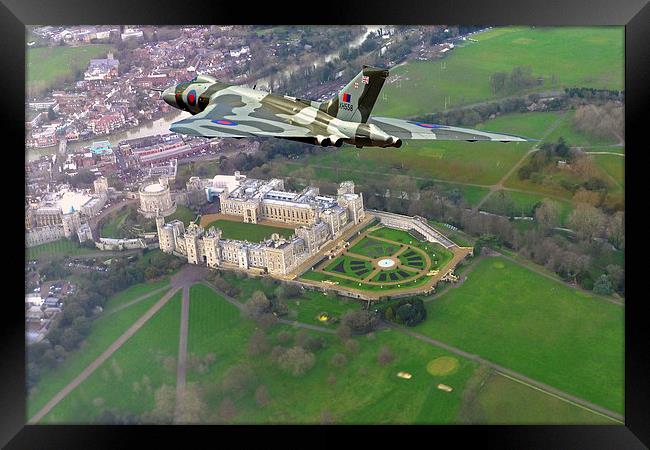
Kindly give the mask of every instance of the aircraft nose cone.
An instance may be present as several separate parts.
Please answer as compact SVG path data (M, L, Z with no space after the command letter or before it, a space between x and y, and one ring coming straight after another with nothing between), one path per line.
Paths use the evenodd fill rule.
M163 91L162 96L164 101L171 106L178 108L175 97L175 88L172 86Z

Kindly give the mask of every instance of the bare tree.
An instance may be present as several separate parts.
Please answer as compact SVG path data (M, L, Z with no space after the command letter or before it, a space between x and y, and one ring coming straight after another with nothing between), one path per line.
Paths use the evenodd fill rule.
M251 355L258 355L266 353L269 351L270 347L267 337L264 331L257 329L251 336L249 340L248 347L248 353Z
M255 394L255 398L258 405L262 407L267 405L268 404L270 400L270 396L269 395L268 390L265 385L260 385L256 390Z
M386 365L393 361L394 357L392 352L390 348L385 345L380 348L378 355L378 362L382 365Z

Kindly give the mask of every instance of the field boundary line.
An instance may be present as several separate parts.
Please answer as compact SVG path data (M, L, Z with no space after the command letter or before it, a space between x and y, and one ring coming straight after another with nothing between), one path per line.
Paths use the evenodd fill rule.
M384 321L389 327L427 343L437 346L460 356L488 366L501 373L506 373L539 387L542 391L559 395L600 412L611 418L620 420L624 420L623 415L578 397L546 384L520 373L490 361L476 354L472 354L453 346L419 333L409 330L404 327Z
M611 417L598 411L593 410L585 406L566 398L564 398L551 392L544 391L543 389L511 376L500 371L496 370L496 373L518 383L558 399L565 402L573 405L600 416L615 421L624 425L624 421Z

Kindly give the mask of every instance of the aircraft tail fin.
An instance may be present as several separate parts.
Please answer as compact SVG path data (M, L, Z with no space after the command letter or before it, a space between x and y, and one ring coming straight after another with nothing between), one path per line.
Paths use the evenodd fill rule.
M335 96L331 99L319 105L319 109L326 112L332 116L342 120L364 123L367 121L374 106L377 98L389 73L388 69L378 68L364 65L362 71L351 81Z

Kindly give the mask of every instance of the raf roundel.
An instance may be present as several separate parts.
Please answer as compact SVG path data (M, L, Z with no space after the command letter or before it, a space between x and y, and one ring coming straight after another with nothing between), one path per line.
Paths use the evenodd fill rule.
M415 125L425 128L433 129L434 128L440 128L440 125L433 124L421 123L416 122Z
M191 106L195 106L196 102L196 91L194 90L192 90L188 93L187 98L188 104Z
M221 119L217 120L212 120L212 122L216 124L229 126L233 126L237 125L237 123L229 120L224 119Z

